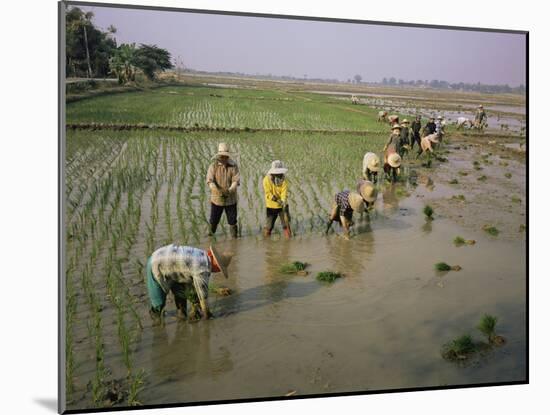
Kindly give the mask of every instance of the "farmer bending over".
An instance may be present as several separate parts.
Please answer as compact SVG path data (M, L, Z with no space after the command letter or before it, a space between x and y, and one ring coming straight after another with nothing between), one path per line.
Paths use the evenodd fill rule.
M399 168L401 164L401 157L399 154L401 145L400 144L400 134L401 126L395 124L392 128L392 132L387 142L384 147L384 171L391 181L396 181L399 172Z
M266 209L266 224L264 228L264 236L269 237L274 227L277 217L280 217L283 228L283 233L287 239L291 237L289 208L287 203L288 187L288 182L285 176L288 170L281 161L276 160L272 162L271 168L267 173L263 180L263 186L265 195Z
M187 310L187 300L191 300L191 319L197 319L201 318L200 308L203 320L211 317L207 302L208 292L208 285L211 273L221 272L227 279L228 275L227 268L233 255L227 254L221 254L212 246L207 250L186 246L171 244L158 249L148 258L146 268L146 283L151 305L150 314L155 325L161 322L168 292L172 291L177 309L177 316L181 319L186 319L188 315Z
M209 234L214 236L224 210L230 227L230 233L233 238L237 238L238 234L237 221L237 190L240 180L240 176L239 169L236 162L230 158L230 154L228 145L224 143L220 143L218 147L218 152L213 163L209 167L207 174L207 183L211 191L210 229Z
M373 182L377 182L378 177L378 173L380 170L380 159L376 154L371 152L367 152L364 156L363 160L362 169L362 178Z
M353 224L352 218L354 212L359 213L363 213L365 210L365 203L361 195L355 192L350 192L349 190L345 190L335 195L335 199L333 203L330 215L327 225L326 234L330 229L333 222L338 222L343 227L345 239L349 240L350 229Z

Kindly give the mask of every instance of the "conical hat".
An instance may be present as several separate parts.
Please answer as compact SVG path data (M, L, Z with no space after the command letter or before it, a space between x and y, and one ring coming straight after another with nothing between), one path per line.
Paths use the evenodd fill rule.
M360 194L359 194L355 192L350 192L348 199L350 205L354 212L360 213L364 212L365 208L364 201Z
M369 181L364 181L361 185L359 191L360 189L360 194L364 200L370 203L375 201L377 197L377 190L373 183Z
M387 161L389 165L393 168L397 168L400 167L401 163L401 157L396 153L392 153L387 157Z
M378 172L380 169L380 160L378 156L377 155L373 155L368 159L367 166L370 171L374 172Z
M228 278L228 272L227 268L229 265L233 256L233 254L229 254L225 253L224 254L220 254L215 247L211 245L210 248L211 253L212 251L212 255L216 261L221 271L226 278Z

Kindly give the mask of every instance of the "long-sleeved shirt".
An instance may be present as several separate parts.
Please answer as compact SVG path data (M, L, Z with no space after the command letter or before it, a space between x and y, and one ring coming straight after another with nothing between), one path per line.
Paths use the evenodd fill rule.
M187 246L183 246L172 244L157 249L151 256L152 272L155 279L164 291L168 293L173 283L188 284L193 284L196 292L200 300L204 300L208 295L208 284L212 267L210 258L205 250Z
M415 137L418 137L420 133L421 127L421 122L416 120L412 122L411 127Z
M428 135L432 134L436 132L436 126L434 122L429 122L425 125L423 133L423 135Z
M286 178L283 179L282 183L278 185L274 183L270 175L269 174L264 177L263 182L263 187L264 189L266 206L267 208L276 209L282 208L282 204L287 201L288 191L288 183ZM280 201L283 203L278 203Z
M236 188L240 182L240 173L237 165L233 160L229 159L226 167L223 163L216 160L210 165L207 174L207 183L209 187L212 182L214 187L211 191L211 202L219 206L229 206L237 203L237 193ZM234 186L234 191L229 191L229 187ZM223 195L223 191L227 192L225 196Z
M335 201L337 206L339 210L339 215L344 217L351 218L353 214L353 210L349 202L349 198L350 190L345 190L340 192L335 195Z
M400 147L400 133L396 134L392 133L389 138L386 144L386 154L389 154L395 152L399 153Z
M412 140L412 130L408 127L402 127L401 131L400 132L400 146L406 145L410 145Z

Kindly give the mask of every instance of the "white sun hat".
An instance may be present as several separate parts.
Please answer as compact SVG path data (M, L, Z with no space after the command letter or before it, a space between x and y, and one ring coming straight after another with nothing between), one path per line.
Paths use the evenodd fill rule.
M272 162L271 167L267 174L286 174L288 170L289 169L285 168L283 162L279 160L276 160Z

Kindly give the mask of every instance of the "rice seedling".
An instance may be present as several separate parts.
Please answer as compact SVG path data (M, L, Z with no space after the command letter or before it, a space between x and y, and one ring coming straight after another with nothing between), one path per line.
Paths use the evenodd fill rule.
M505 177L509 179L512 177L512 174L508 172L504 174Z
M520 197L516 196L512 196L511 199L512 202L517 203L521 203L522 201L522 199Z
M321 282L332 283L336 281L338 279L342 277L342 274L340 273L329 271L322 271L324 272L319 272L316 277L317 280Z
M423 208L423 212L426 218L426 220L433 220L433 216L434 212L433 208L429 205L427 205Z
M141 406L142 404L138 399L138 395L144 388L144 383L145 373L143 369L142 369L130 377L129 382L130 382L128 390L128 406Z
M453 241L456 246L461 246L465 244L466 242L466 241L463 237L459 236L456 236Z
M520 224L519 227L519 232L524 232L526 229L526 225L524 224Z
M449 271L451 270L451 266L444 262L440 262L435 264L435 269L438 271L442 272Z
M448 182L450 183L448 184L459 184L459 181L455 178L454 178Z
M487 176L483 175L479 177L476 179L479 181L485 181L487 180Z
M468 174L468 172L463 170L462 170L457 173L461 176L467 176Z
M466 199L466 198L463 194L459 194L457 195L453 195L451 198L451 199L460 201L464 202Z
M490 235L495 236L499 236L497 235L501 232L495 227L487 224L482 227L482 229Z
M486 336L489 343L492 343L494 338L496 334L495 332L497 321L498 321L497 317L487 314L485 314L480 320L477 327L480 332L485 336Z
M279 268L279 272L283 274L299 274L299 273L303 274L308 265L307 263L298 261L282 264Z
M471 356L478 349L472 338L470 334L465 334L456 338L445 344L442 348L442 357L447 360L453 361L457 361L464 360Z

